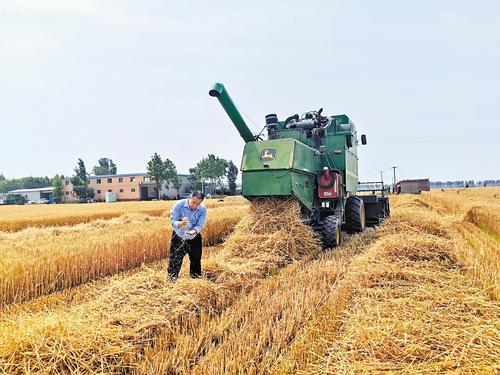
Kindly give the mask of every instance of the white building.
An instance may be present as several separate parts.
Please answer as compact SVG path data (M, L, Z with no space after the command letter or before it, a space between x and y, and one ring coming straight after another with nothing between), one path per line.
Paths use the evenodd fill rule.
M6 194L21 194L26 198L28 202L39 203L48 203L53 201L53 187L43 187L45 188L23 189L19 189L10 191Z
M175 199L185 193L190 193L189 187L190 187L189 174L178 174L178 178L179 180L180 186L178 190L174 188L171 182L168 187L166 183L163 183L160 192L160 197L164 195L171 199Z

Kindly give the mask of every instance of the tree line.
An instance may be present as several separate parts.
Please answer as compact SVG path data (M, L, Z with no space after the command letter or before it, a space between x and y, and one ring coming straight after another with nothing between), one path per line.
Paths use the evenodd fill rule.
M2 174L0 174L0 193L5 193L12 190L38 188L52 186L53 179L48 177L26 177L20 178L8 179Z
M189 169L189 190L200 190L205 186L211 186L214 193L218 190L222 193L230 195L236 194L236 181L238 173L238 167L230 160L226 160L218 157L213 154L209 154L197 163L195 167ZM89 185L88 176L116 175L118 168L115 162L108 158L99 158L90 175L83 160L79 158L73 174L70 179L75 194L80 201L91 201L95 196L95 192ZM8 179L0 173L0 193L5 193L9 191L20 189L39 188L52 186L55 199L60 202L63 194L63 185L64 175L57 175L52 178L46 177L26 177L15 179ZM161 187L164 183L178 190L181 185L175 163L168 158L162 159L158 153L153 154L146 167L146 172L151 181L157 186L158 198ZM228 189L222 189L222 183L225 177L228 182Z
M217 188L221 189L223 179L226 178L228 182L228 190L220 192L230 195L236 195L236 181L238 173L238 169L234 163L218 157L213 154L209 154L200 160L195 167L189 169L190 174L189 179L190 185L188 190L202 190L205 184L212 186L212 191L215 192ZM148 162L146 170L149 177L156 184L159 191L163 183L178 190L181 184L179 180L177 170L175 164L167 157L164 161L156 152Z
M455 181L430 181L430 188L456 188L477 187L496 186L500 186L500 180L486 180L482 181L466 180L459 180Z

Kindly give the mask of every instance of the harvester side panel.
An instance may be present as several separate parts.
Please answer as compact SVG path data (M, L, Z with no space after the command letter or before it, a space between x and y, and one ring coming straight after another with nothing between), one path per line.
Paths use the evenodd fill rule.
M308 209L312 211L314 207L315 181L315 176L308 174L293 172L291 174L292 191L294 196Z
M290 170L279 170L261 171L255 170L257 171L249 171L242 174L242 194L246 197L271 196L283 196L292 195L291 173Z
M260 141L250 142L246 144L244 149L241 167L243 174L248 171L262 170L287 169L293 169L301 172L315 174L320 168L320 157L316 150L293 139L288 138L286 139Z
M358 183L358 162L356 146L355 144L349 149L345 149L346 174L345 172L346 190L349 192L354 193L357 191Z
M241 169L244 174L246 171L259 170L287 169L292 168L294 155L295 141L291 139L284 139L282 140L258 141L246 143L244 149Z
M294 196L307 208L312 211L314 207L315 177L312 175L302 173L289 169L287 170L272 170L250 171L243 173L242 180L242 184L243 188L242 193L246 198L272 196Z
M345 134L336 136L328 137L326 141L326 147L329 160L333 161L333 167L341 171L345 171L344 179L346 186L346 191L353 193L357 191L358 181L358 168L357 147L354 142L351 148L346 147L345 140Z
M302 143L295 141L294 144L294 152L293 163L292 168L299 171L310 173L315 175L320 168L320 160L319 153L316 152L316 150Z
M316 172L320 167L320 157L316 150L293 139L288 138L264 141L248 142L245 146L241 167L243 189L242 193L245 197L268 196L296 196L304 206L310 210L314 209L314 197Z

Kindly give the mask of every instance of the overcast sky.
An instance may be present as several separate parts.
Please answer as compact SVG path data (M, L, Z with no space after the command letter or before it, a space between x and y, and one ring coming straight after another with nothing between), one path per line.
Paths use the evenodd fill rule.
M390 167L396 164L398 177L440 180L500 178L500 1L248 1L98 1L44 0L22 1L0 0L0 170L6 177L70 175L80 157L90 171L100 157L111 157L118 165L118 173L143 172L154 151L172 160L182 174L210 152L239 164L244 143L218 103L207 91L214 81L223 82L255 132L263 126L266 113L277 113L280 118L324 107L324 114L347 114L369 141L359 150L360 180L378 179L382 170L387 181L393 178Z

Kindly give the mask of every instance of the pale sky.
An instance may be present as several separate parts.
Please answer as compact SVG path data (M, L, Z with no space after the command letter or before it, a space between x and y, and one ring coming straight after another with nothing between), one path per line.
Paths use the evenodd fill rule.
M244 143L218 103L207 91L214 81L222 81L256 133L261 129L267 113L277 113L280 118L324 107L324 114L347 114L369 141L359 149L360 180L374 180L384 171L386 181L392 180L391 166L396 165L398 178L429 178L433 180L500 179L500 1L216 1L138 1L46 0L18 1L0 0L0 170L6 177L71 175L79 157L83 159L90 171L100 157L111 157L118 165L118 173L145 172L146 163L154 152L171 159L182 174L210 152L239 164Z

